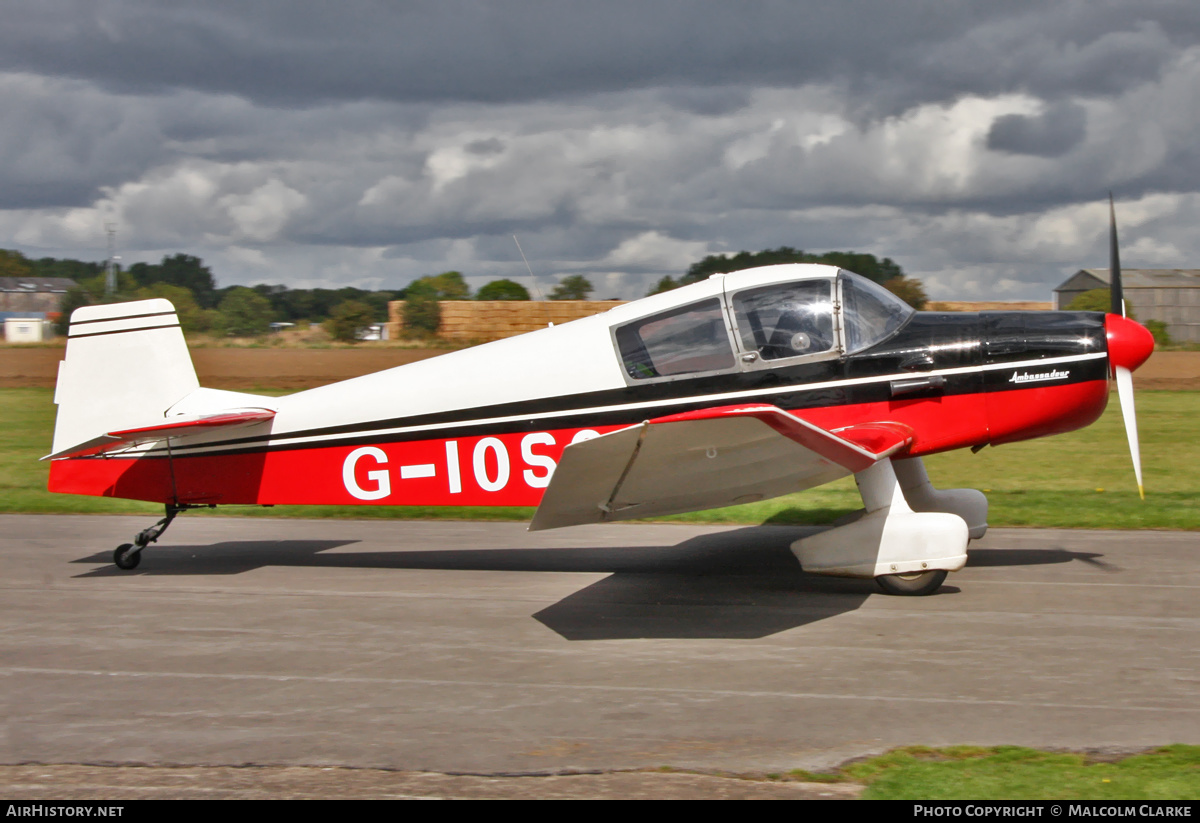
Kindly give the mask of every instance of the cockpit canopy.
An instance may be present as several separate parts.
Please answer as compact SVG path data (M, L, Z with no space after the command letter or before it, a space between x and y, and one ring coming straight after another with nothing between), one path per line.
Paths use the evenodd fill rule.
M892 335L912 316L913 310L892 293L862 276L828 267L782 266L735 273L721 278L722 292L613 327L613 336L628 383L775 367L785 363L834 358L864 350ZM802 272L811 274L790 279L779 276Z
M894 333L915 313L911 307L891 292L872 281L859 275L843 271L840 275L842 321L847 355L872 347Z

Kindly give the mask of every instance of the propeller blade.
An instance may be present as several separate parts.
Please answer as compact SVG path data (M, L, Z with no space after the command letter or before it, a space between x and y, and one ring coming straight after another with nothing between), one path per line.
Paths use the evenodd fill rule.
M1115 215L1115 209L1111 191L1110 194L1110 275L1111 313L1126 316L1121 279L1121 270L1119 258L1118 243Z
M1143 482L1132 379L1132 371L1128 368L1117 364L1114 369L1121 408L1140 497L1144 500L1145 496Z

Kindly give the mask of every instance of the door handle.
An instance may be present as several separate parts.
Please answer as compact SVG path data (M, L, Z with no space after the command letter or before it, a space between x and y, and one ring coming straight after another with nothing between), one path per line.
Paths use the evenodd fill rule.
M912 398L942 394L946 383L945 377L941 375L928 375L918 377L898 379L890 381L890 392L892 398L902 397L907 398Z

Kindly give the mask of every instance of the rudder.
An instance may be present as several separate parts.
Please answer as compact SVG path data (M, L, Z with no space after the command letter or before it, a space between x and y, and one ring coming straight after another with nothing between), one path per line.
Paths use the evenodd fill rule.
M200 387L173 305L167 299L156 299L84 307L72 312L65 357L60 361L54 402L58 405L53 447L55 453L111 431L162 418L166 410Z

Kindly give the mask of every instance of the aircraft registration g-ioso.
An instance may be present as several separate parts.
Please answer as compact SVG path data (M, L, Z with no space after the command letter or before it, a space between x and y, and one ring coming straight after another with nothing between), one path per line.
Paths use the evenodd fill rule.
M164 502L167 517L115 551L115 564L130 570L182 509L225 504L537 505L532 530L647 517L763 500L854 475L866 506L858 519L798 541L791 547L807 572L874 578L891 594L927 594L966 562L967 543L986 531L987 500L978 490L934 490L920 457L949 449L979 448L1072 430L1094 422L1106 405L1112 371L1122 386L1153 349L1148 331L1120 315L1091 312L918 313L868 279L827 265L783 265L740 271L626 304L599 315L284 397L270 397L200 388L173 307L162 299L81 308L73 313L55 399L58 409L49 482L50 491Z

